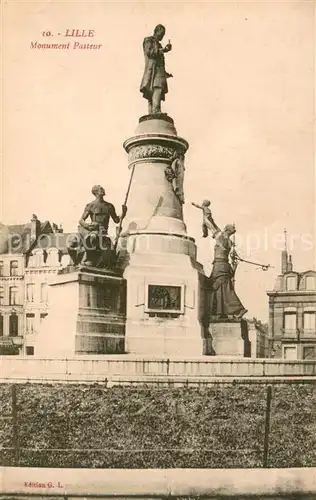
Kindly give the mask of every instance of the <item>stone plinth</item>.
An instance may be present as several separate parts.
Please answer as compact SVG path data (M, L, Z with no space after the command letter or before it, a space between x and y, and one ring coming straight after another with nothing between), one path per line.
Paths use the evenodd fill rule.
M186 255L156 254L146 256L134 254L131 258L131 263L125 271L127 285L126 353L160 356L197 356L210 353L211 344L208 331L203 322L204 284L203 275L200 270L194 267Z
M54 282L50 283L49 296L49 314L42 324L36 344L35 356L59 357L63 356L70 357L80 354L117 354L124 353L126 284L123 278L95 269L83 268L76 271L57 275Z
M248 350L248 342L247 329L244 322L240 321L241 322L227 322L219 323L221 322L212 323L210 327L212 338L212 345L215 355L220 356L233 356L242 357L247 356Z
M204 307L205 291L205 277L202 266L196 262L196 246L194 240L187 233L183 217L183 204L167 174L176 154L184 156L188 148L188 142L178 136L172 119L164 114L141 117L135 135L123 143L128 155L128 161L133 177L128 202L128 210L120 240L120 262L127 284L126 352L133 354L172 356L196 356L209 353L210 337L205 321Z

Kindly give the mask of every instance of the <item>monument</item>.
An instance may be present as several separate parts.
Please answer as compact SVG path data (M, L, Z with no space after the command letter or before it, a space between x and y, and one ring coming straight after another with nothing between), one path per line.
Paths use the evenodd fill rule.
M95 200L87 204L79 221L79 231L69 242L68 249L72 262L51 284L49 314L43 325L37 354L68 356L76 354L101 354L122 353L136 355L192 357L211 354L244 356L246 352L247 333L241 322L246 311L236 295L233 282L237 264L237 256L231 238L235 232L235 227L228 224L222 231L213 220L209 199L194 205L203 211L202 233L205 238L210 234L216 239L212 274L208 278L196 258L197 250L194 239L189 235L183 218L185 158L189 143L178 135L173 119L160 109L168 90L167 79L173 76L166 72L164 55L172 50L170 40L164 48L161 43L166 30L160 23L143 42L145 67L139 91L148 102L148 114L140 117L135 133L122 144L128 155L128 167L130 171L130 181L120 217L112 204L104 200L105 192L101 185L93 186L92 190ZM115 243L108 237L108 228L110 220L118 225Z

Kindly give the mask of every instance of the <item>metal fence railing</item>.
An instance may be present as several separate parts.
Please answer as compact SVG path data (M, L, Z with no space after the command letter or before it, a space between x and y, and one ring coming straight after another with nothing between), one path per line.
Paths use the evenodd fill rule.
M0 443L3 466L27 467L114 468L236 468L302 467L316 465L316 453L313 436L316 423L315 406L316 398L315 383L289 383L283 384L214 384L212 388L190 387L118 387L109 389L105 387L80 384L75 386L20 384L2 385L2 404Z

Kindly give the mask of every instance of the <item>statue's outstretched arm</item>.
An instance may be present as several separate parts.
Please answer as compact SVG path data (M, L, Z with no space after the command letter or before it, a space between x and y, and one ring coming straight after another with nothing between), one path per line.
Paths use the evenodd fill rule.
M217 241L220 240L223 234L222 231L212 219L213 223L209 223L211 224L206 226L210 229L213 238L217 240Z
M196 202L191 202L191 204L197 208L202 209L203 211L203 207L202 206L195 203Z

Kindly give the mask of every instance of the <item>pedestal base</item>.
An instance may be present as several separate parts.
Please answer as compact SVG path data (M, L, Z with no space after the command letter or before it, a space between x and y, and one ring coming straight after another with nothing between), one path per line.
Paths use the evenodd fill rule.
M210 329L212 337L212 345L215 355L220 356L232 356L243 357L247 356L247 348L248 342L247 329L243 322L227 322L225 323L213 323L210 325Z
M35 356L58 357L71 357L78 354L122 354L125 350L124 342L125 336L125 311L126 289L125 280L97 269L90 270L84 269L57 276L54 282L50 284L49 295L49 314L42 324L35 347Z
M161 356L198 356L211 353L211 340L204 314L205 292L205 282L206 278L202 271L188 256L167 254L137 255L133 254L123 276L127 281L126 352L130 354Z
M198 325L190 330L179 327L172 328L168 319L165 324L158 320L149 322L147 326L143 326L128 324L128 334L126 340L126 352L139 355L148 355L164 357L182 357L187 358L192 357L198 357L204 354L209 354L211 351L211 339L202 338L200 329Z

